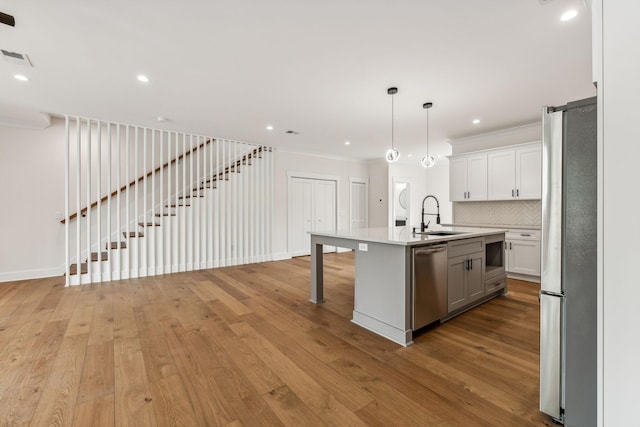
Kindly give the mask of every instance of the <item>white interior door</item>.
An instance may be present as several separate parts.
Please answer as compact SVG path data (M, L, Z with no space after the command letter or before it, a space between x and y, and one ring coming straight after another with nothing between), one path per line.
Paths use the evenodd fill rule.
M297 256L309 254L310 250L310 237L308 232L312 230L313 222L313 198L313 182L307 179L293 178L290 187L290 207L289 230L291 250L292 256Z
M327 232L335 232L337 221L337 182L333 180L312 179L308 178L291 177L289 183L289 219L288 223L289 249L291 256L302 256L310 254L310 231ZM332 252L337 249L332 246L324 246L324 252Z
M353 179L350 184L350 230L355 230L368 227L368 183L364 180L357 180Z

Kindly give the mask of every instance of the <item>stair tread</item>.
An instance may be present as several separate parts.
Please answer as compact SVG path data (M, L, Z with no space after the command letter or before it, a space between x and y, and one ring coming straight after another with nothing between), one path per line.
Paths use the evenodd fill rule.
M169 216L175 216L178 214L174 213L165 213L159 214L161 213L156 213L155 215L156 217Z
M109 250L109 249L113 250L116 249L126 249L126 242L114 242L110 242L110 244L108 243L106 244L105 249ZM118 243L121 245L118 248Z
M154 226L159 226L162 224L151 222L139 222L138 225L143 227Z
M101 252L100 255L96 252L92 252L91 255L91 262L97 262L99 257L100 257L100 261L108 261L108 252Z
M129 233L129 237L133 238L138 237L144 237L144 234L141 232L130 231ZM124 237L127 238L127 233L125 232L123 232Z
M165 205L165 207L189 207L192 205L188 204L173 204L169 205Z
M71 264L70 267L70 275L77 275L77 264ZM81 263L81 274L86 274L88 271L88 265L85 261L85 263Z
M177 198L182 199L195 198L199 197L202 198L206 196L202 195L196 195L190 196L192 195L189 195L185 196L181 196Z

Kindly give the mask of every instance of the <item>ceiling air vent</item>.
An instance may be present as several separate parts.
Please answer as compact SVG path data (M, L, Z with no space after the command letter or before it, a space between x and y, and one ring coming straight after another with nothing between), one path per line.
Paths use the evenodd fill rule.
M287 130L286 133L288 134L295 135L299 135L300 133L300 132L292 130Z
M29 67L33 66L27 55L15 52L8 51L3 49L0 49L2 56L6 61L17 64L22 65Z

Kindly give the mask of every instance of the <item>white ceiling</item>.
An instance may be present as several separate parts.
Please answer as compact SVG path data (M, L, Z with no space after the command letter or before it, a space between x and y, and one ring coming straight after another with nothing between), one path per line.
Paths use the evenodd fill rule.
M0 104L55 114L67 114L269 144L297 150L360 158L382 157L390 144L391 113L388 86L400 88L395 98L395 143L405 158L411 152L416 159L424 155L426 132L425 100L435 103L430 112L430 141L433 154L448 154L447 140L537 121L543 105L557 105L596 94L591 82L591 46L590 13L582 0L554 0L541 5L539 0L223 0L208 1L146 0L8 0L1 3L0 10L15 16L16 28L0 25L0 48L28 54L35 68L30 69L0 60ZM581 12L573 21L560 22L560 14L571 7ZM140 72L150 76L150 84L140 84L135 78ZM27 74L30 82L15 81L14 73ZM170 122L158 123L156 116L168 117ZM286 130L299 131L300 135L285 135ZM470 122L475 118L483 120L478 126Z

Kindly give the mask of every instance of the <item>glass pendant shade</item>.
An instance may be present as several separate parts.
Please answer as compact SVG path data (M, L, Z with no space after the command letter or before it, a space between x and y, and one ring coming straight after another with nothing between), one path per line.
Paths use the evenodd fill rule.
M398 150L393 148L390 148L386 153L386 161L390 163L396 162L399 158L400 154Z
M424 156L421 161L421 165L425 168L429 168L435 165L436 161L436 160L433 156L429 155L425 156Z

